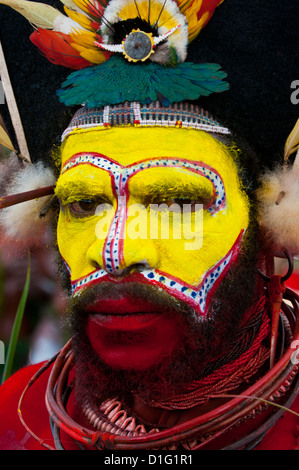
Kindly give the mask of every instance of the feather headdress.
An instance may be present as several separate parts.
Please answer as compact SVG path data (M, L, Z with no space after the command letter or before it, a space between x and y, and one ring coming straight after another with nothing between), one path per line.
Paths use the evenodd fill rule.
M159 99L164 106L179 101L192 99L227 90L229 85L223 80L226 76L218 64L201 64L185 63L188 44L194 40L213 15L215 8L224 0L62 0L65 14L50 6L25 0L0 0L1 4L6 4L15 9L30 21L36 29L31 36L31 40L48 59L53 63L77 70L71 74L58 92L60 100L67 105L82 105L93 107L135 100L145 103Z

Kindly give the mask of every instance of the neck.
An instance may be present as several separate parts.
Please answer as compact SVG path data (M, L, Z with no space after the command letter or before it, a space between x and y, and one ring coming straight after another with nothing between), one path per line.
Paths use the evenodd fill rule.
M88 405L84 407L85 413L92 423L96 423L104 430L109 420L113 426L109 431L116 434L127 432L136 433L137 431L150 433L159 431L183 424L197 417L210 412L225 404L230 398L223 396L230 392L237 393L244 391L244 385L255 381L269 357L269 348L263 344L270 331L266 300L264 295L250 311L249 320L242 327L238 336L232 344L231 350L219 356L215 362L210 364L202 378L191 383L183 394L164 396L157 400L147 400L133 393L122 400L115 397L107 400L98 406ZM104 417L100 424L98 418L101 413Z
M100 405L100 412L85 407L85 413L89 423L86 427L83 420L77 424L65 415L66 404L61 396L68 380L68 388L72 389L69 375L74 360L71 351L71 342L62 350L55 362L46 393L46 402L53 421L79 442L83 442L97 449L105 449L107 440L110 449L143 449L164 448L171 449L180 444L189 449L214 448L244 448L243 435L248 436L248 422L251 429L249 448L259 441L261 435L270 428L292 403L296 389L295 379L298 374L298 366L291 361L294 351L290 346L291 342L299 340L299 297L287 288L286 296L293 306L294 315L288 306L282 305L282 342L281 353L272 369L255 376L250 376L251 383L246 390L234 390L225 397L218 395L217 400L213 394L207 404L191 407L186 410L165 410L160 407L142 403L138 397L132 397L131 407L136 417L130 417L128 408L124 410L121 403L115 399L108 400ZM148 422L153 418L152 429L145 429L144 424L137 424L136 414ZM238 424L238 435L241 441L235 443L235 433L230 438L230 429ZM233 443L228 447L223 445L222 437L228 442ZM156 430L158 423L168 429ZM259 415L258 425L251 418ZM247 426L244 431L240 422L244 422ZM278 404L275 408L270 405L271 401ZM57 383L57 393L53 393ZM68 432L69 421L71 425Z
M150 400L134 395L135 403L141 410L142 406L137 404L142 402L146 405L164 410L188 410L208 403L211 395L213 396L226 393L232 390L237 390L244 382L249 383L251 378L255 376L269 357L269 349L265 342L269 336L270 328L270 322L267 309L267 302L264 295L251 309L248 316L249 320L243 325L238 334L231 342L230 348L223 352L207 366L198 380L195 380L186 387L184 391L178 394L173 393L168 395L164 393L160 399Z

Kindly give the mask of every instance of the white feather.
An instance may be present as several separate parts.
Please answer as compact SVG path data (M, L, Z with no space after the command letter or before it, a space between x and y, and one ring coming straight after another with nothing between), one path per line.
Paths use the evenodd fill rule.
M259 210L259 223L267 237L267 241L272 243L276 249L287 249L294 254L299 254L299 167L286 168L280 167L273 171L266 173L262 180L262 185L258 192Z
M40 212L52 196L48 196L22 203L0 210L0 224L2 235L1 245L14 245L16 250L40 244L44 231L45 226L49 220L49 216L42 218L39 217ZM17 172L7 188L7 195L21 193L27 191L52 185L55 183L55 177L51 169L47 168L40 162L29 166Z
M77 11L82 13L82 10L71 0L60 0L61 2L62 3L68 8L74 11Z
M31 23L37 27L47 29L52 29L54 19L62 14L56 9L49 5L44 4L39 2L35 2L23 0L0 0L0 4L4 4L9 6L19 12L23 16Z
M59 15L61 16L56 17L54 21L53 22L53 30L59 32L69 35L72 32L79 30L85 30L79 24L72 19L63 15Z

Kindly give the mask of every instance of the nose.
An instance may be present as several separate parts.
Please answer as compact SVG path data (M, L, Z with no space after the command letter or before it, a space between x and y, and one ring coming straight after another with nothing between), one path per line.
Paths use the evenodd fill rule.
M125 229L126 219L118 214L111 223L110 228L105 239L106 240L96 239L89 248L87 252L87 260L89 264L98 269L103 269L110 275L118 277L123 277L134 272L141 272L150 269L157 269L159 261L158 251L153 240L149 238L143 239L140 238L132 239Z
M145 270L158 268L158 259L155 247L150 242L145 244L146 240L134 240L133 244L131 240L123 240L123 244L122 248L114 246L113 253L107 249L107 244L103 247L99 240L96 240L90 247L87 253L87 260L90 265L97 269L103 269L110 275L117 277L124 277L134 272L141 272Z
M127 276L132 273L137 272L141 272L147 269L150 269L151 267L146 260L145 262L133 263L130 265L126 266L123 268L119 268L118 272L114 274L124 277Z

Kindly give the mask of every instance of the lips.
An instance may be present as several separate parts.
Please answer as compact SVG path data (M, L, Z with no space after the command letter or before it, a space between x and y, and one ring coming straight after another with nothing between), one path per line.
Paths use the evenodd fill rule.
M112 315L96 314L91 317L90 321L94 322L94 324L100 326L109 330L115 330L125 332L136 331L149 328L153 326L155 322L160 321L160 315L156 313L151 314L147 313L138 313L140 314L116 315Z
M87 307L88 318L86 332L93 348L96 352L106 363L114 368L135 369L145 369L157 363L171 352L182 339L182 328L176 314L168 309L155 305L150 302L129 297L123 297L116 299L101 300Z
M165 314L165 309L143 300L138 300L127 297L123 297L117 300L116 299L102 300L91 305L86 309L90 316L90 321L103 328L122 331L136 331L140 329L144 329L149 327L159 320L161 316Z

